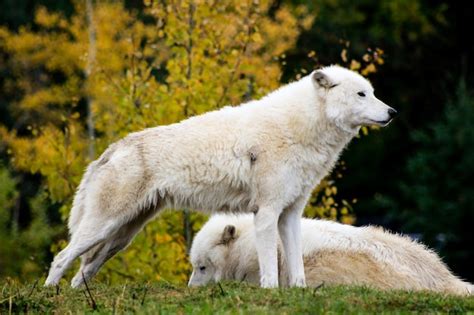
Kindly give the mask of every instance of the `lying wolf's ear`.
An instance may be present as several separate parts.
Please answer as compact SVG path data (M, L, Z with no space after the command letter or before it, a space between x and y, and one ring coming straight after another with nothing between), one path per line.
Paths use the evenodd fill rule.
M224 230L221 237L221 243L223 244L227 244L231 241L235 239L236 230L235 226L231 225L227 225L224 229Z
M311 76L313 81L317 86L322 87L326 89L330 89L338 85L338 84L332 81L324 72L320 70L317 70L313 72Z

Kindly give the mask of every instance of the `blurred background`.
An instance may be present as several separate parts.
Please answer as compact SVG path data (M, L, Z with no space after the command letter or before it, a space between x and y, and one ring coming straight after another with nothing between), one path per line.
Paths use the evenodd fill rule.
M99 156L107 145L133 131L162 124L167 124L229 104L234 105L264 95L282 84L300 78L319 66L339 64L360 72L372 81L377 96L401 113L387 129L363 128L359 137L352 142L334 171L315 191L306 211L306 216L326 218L356 225L376 224L418 239L437 251L456 274L473 283L474 201L474 88L473 65L474 43L469 33L474 27L474 12L467 1L386 0L252 1L170 0L118 1L62 1L2 0L0 14L0 279L34 280L44 276L54 253L66 245L67 237L66 222L74 192L88 163ZM205 216L184 209L179 212L168 212L147 226L130 247L107 264L98 276L104 281L117 282L128 280L186 282L190 268L186 254L193 236L205 220Z

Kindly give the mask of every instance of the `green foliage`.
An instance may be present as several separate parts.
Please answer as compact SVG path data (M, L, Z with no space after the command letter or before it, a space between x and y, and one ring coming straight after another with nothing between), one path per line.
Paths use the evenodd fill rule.
M47 256L49 256L47 251L54 236L58 233L57 229L50 228L47 221L46 212L46 201L45 194L40 193L30 201L31 217L31 221L26 229L19 229L14 213L19 210L14 210L18 195L16 189L16 180L10 175L6 169L2 167L0 170L0 279L8 277L20 277L24 279L30 279L36 277L43 272Z
M9 211L15 203L18 194L16 190L16 185L17 183L10 173L7 168L0 164L0 225L5 225L9 218Z
M472 125L474 118L474 93L468 89L462 80L459 85L454 98L447 104L445 112L441 120L435 123L428 130L421 130L413 133L413 138L419 148L408 161L407 170L407 181L401 183L402 195L402 202L411 206L400 209L401 213L397 212L391 214L400 218L406 230L421 233L426 242L435 246L441 241L441 253L446 255L448 264L456 265L463 261L470 261L474 258L472 248L459 246L460 242L470 240L470 244L474 240L472 231L474 195L472 191L472 179L474 175L474 129ZM394 209L399 209L400 200L392 200ZM463 274L472 274L472 270L463 270Z
M100 313L179 314L310 314L329 313L333 314L348 313L352 314L411 313L472 313L474 309L474 298L449 296L425 292L397 291L384 292L362 287L340 286L302 289L298 288L275 290L264 289L244 283L226 283L198 288L188 288L170 285L166 283L142 284L130 283L119 286L99 285L90 285L90 293L63 287L57 293L55 288L33 287L33 284L23 285L11 282L6 284L0 295L0 313L8 313L10 310L15 313L29 312L36 313Z
M440 25L445 26L447 22L445 14L449 4L439 2L430 4L420 0L410 0L375 1L367 0L358 1L342 0L307 1L302 0L294 2L307 4L310 11L315 13L315 22L312 28L306 35L305 44L310 44L309 40L313 38L319 38L319 42L311 43L320 54L324 54L326 58L338 53L339 47L344 45L346 40L351 41L351 49L357 54L363 54L369 46L384 44L385 49L390 49L391 53L390 58L396 58L398 63L399 52L391 48L408 49L406 50L414 53L412 45L427 39L436 34ZM326 50L320 50L322 46Z

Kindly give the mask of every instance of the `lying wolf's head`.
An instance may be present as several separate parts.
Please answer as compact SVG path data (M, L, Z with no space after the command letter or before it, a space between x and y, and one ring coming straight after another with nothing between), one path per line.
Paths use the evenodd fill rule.
M226 264L225 257L228 257L229 246L235 237L235 226L227 225L224 229L219 225L215 225L215 229L208 224L206 231L202 231L196 235L190 255L193 271L188 284L190 286L199 286L204 285L210 282L219 282L223 277L223 269Z
M396 110L383 103L374 96L374 90L370 82L357 73L353 71L337 66L330 66L315 71L310 75L318 94L323 100L325 107L325 113L328 119L333 122L340 128L344 130L353 132L358 130L360 126L369 125L374 125L385 126L390 122L397 112Z
M195 236L190 253L190 259L193 267L193 271L188 286L201 286L211 282L218 282L224 280L244 280L250 282L259 283L259 274L257 257L255 247L251 245L255 243L253 228L253 214L248 214L239 216L223 215L214 215Z

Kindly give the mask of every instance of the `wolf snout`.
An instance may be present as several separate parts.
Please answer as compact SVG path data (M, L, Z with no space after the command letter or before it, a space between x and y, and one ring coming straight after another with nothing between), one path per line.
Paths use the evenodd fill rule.
M389 119L393 119L397 114L398 112L394 109L390 107L388 110Z

